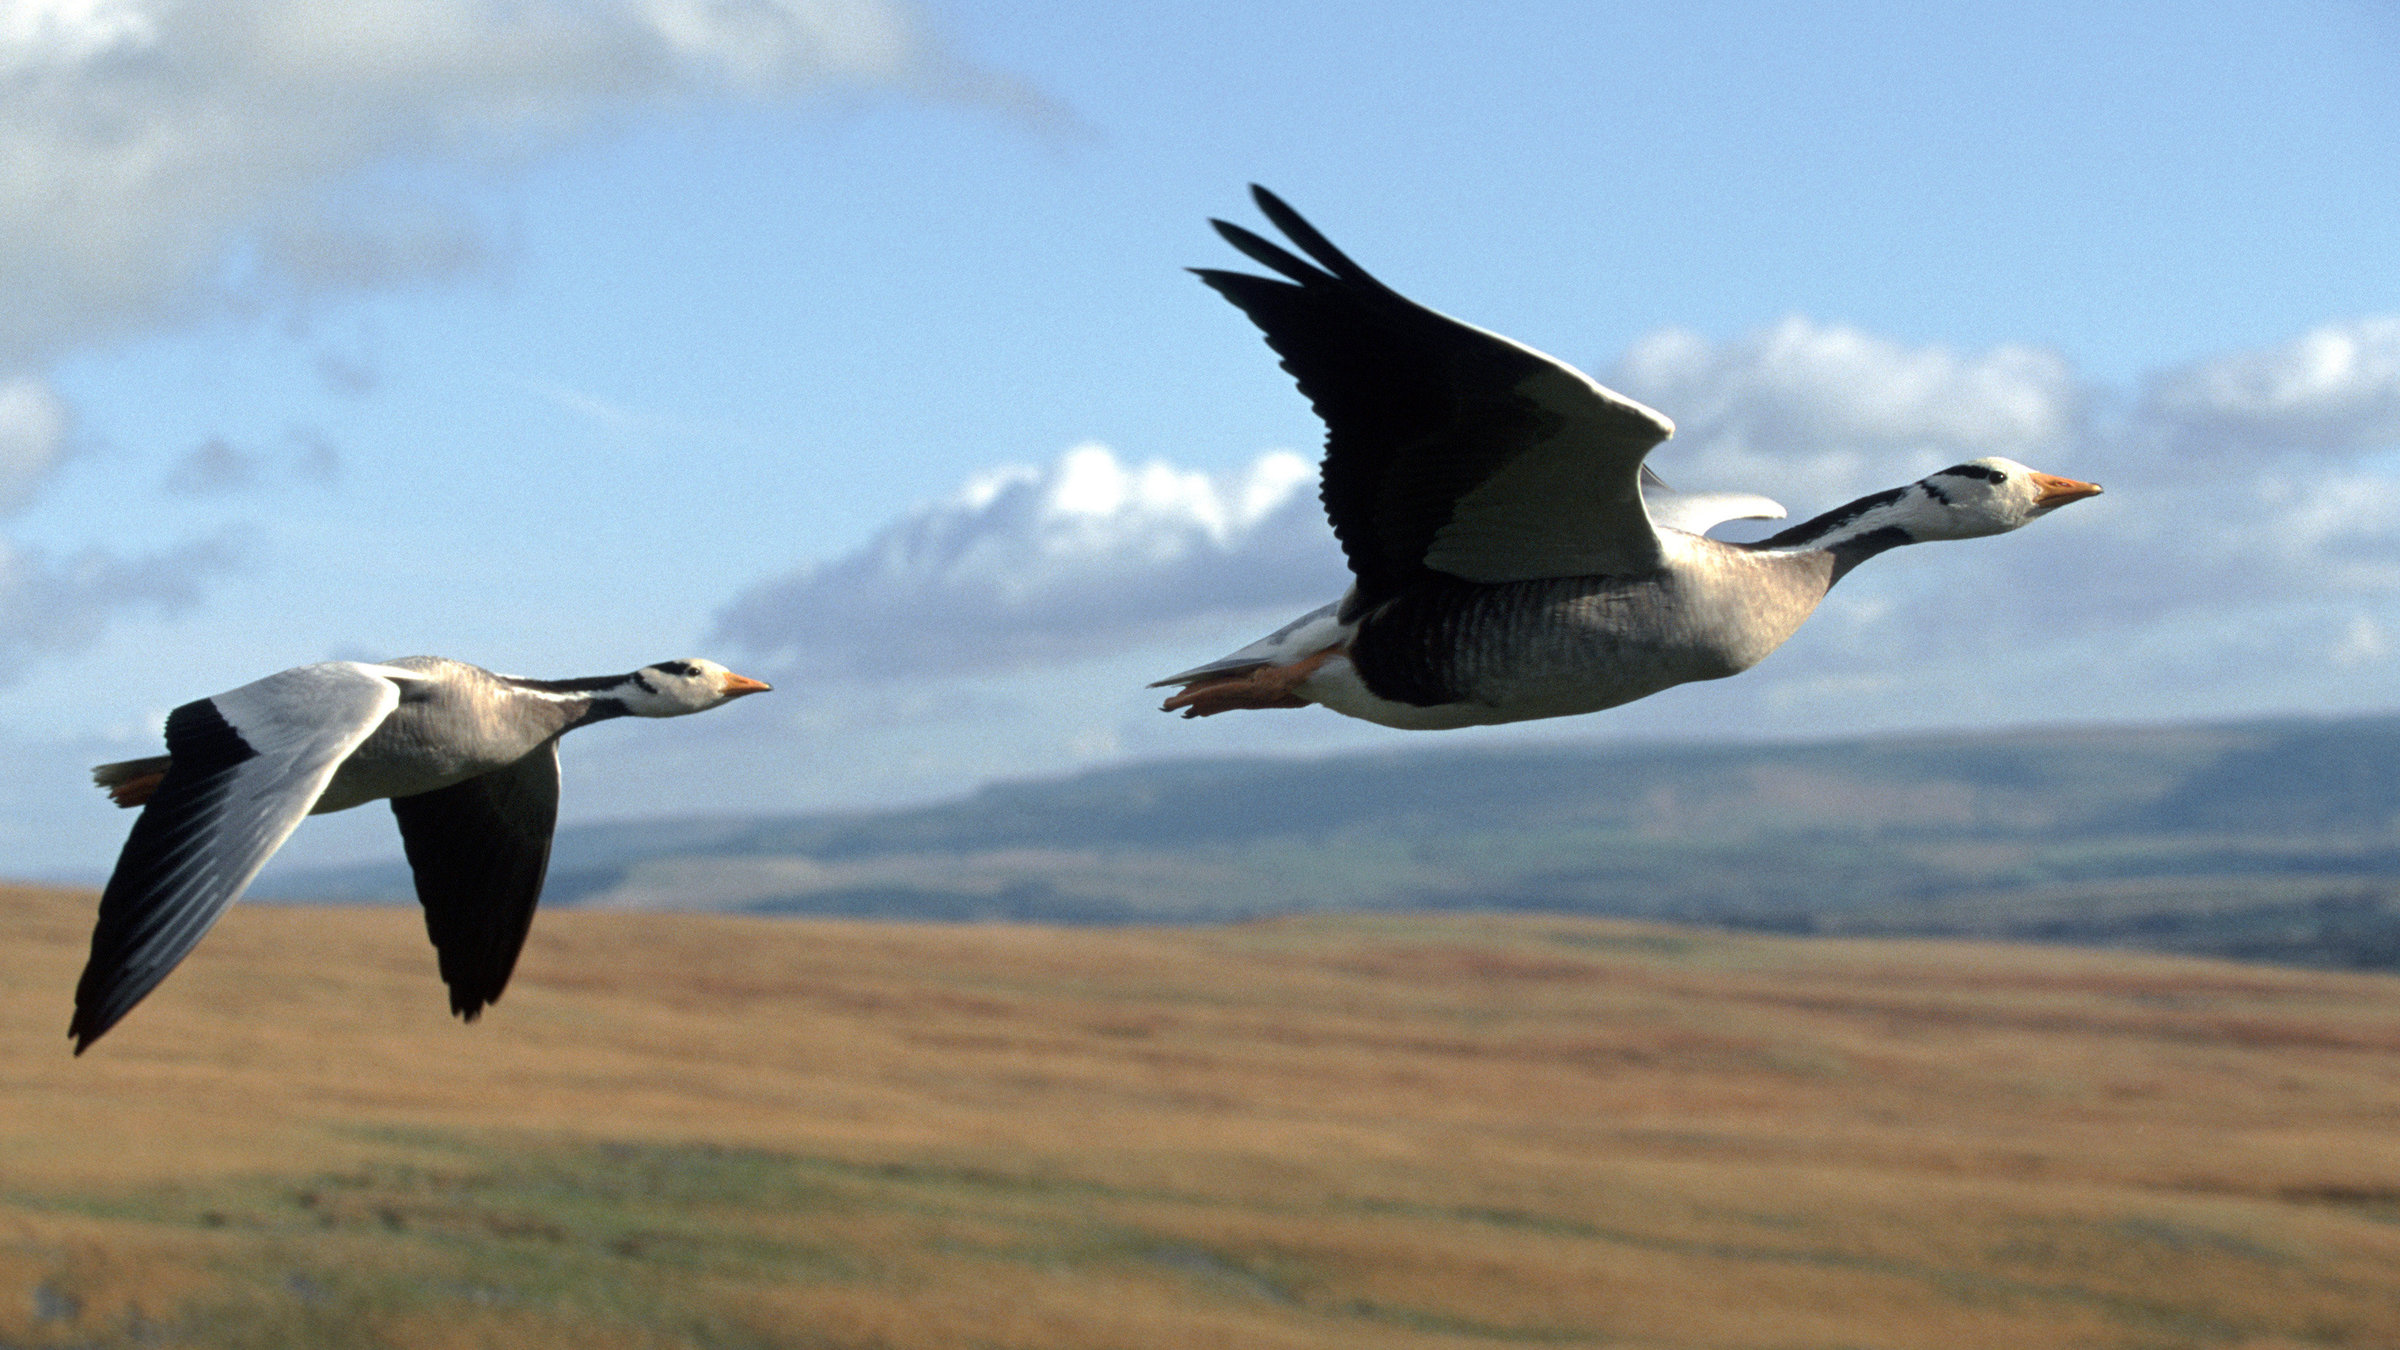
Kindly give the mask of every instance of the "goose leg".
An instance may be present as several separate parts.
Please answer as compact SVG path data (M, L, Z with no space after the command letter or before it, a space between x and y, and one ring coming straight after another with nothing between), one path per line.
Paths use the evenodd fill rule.
M1248 709L1296 708L1308 705L1296 692L1298 686L1342 649L1336 645L1301 660L1281 665L1260 666L1195 682L1163 702L1162 711L1182 711L1186 718L1209 716L1228 711Z

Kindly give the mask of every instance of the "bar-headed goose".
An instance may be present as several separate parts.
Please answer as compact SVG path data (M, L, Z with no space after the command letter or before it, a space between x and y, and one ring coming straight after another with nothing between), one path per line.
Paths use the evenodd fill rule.
M121 805L143 807L104 892L70 1031L78 1055L167 977L305 817L390 798L454 1013L471 1021L504 990L527 934L547 867L560 790L556 741L573 728L620 716L671 717L704 711L770 686L701 659L666 661L623 675L552 681L505 676L447 658L417 656L376 664L334 662L301 666L175 709L166 721L167 756L98 766L93 777Z
M1244 649L1156 683L1183 687L1163 704L1188 716L1315 704L1394 728L1446 728L1577 714L1619 705L1683 682L1729 676L1756 664L1793 634L1838 579L1868 557L1903 544L2004 533L2101 488L1997 458L1979 459L1858 500L1754 544L1723 543L1702 533L1728 518L1782 518L1783 508L1757 496L1669 494L1642 460L1674 432L1670 420L1544 353L1413 303L1368 274L1277 197L1254 185L1256 204L1316 265L1235 224L1211 222L1228 242L1284 279L1204 268L1196 274L1252 318L1328 427L1320 496L1355 579L1345 596Z

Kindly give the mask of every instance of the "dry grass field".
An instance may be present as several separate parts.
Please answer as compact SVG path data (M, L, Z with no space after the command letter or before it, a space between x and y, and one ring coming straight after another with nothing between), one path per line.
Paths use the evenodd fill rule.
M1502 1346L1939 1348L2400 1346L2400 980L2062 950L1922 942L1803 941L1545 918L1320 919L1174 931L912 926L568 912L544 915L510 995L476 1027L452 1024L412 913L239 907L173 979L81 1061L63 1037L92 897L0 889L0 1346L973 1348Z

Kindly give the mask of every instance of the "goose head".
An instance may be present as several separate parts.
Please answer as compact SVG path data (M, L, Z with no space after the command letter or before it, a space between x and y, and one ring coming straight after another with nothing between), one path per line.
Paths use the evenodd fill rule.
M2101 493L2100 485L2044 474L2008 458L1988 457L1945 468L1914 483L1872 494L1784 531L1752 547L1771 549L1831 550L1843 556L1844 568L1891 547L1931 540L1970 538L2013 531L2068 502Z
M1917 541L1979 537L2013 531L2067 503L2103 492L2100 485L2041 473L2005 457L1986 457L1943 469L1904 488L1888 523L1899 526Z
M737 674L711 660L693 658L658 662L636 671L610 693L631 716L672 717L705 711L741 696L771 689L767 683Z

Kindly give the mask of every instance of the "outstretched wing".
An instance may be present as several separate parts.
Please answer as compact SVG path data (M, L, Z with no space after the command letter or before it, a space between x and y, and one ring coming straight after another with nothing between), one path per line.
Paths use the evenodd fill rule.
M471 1021L503 993L526 939L546 874L558 807L560 777L555 738L509 767L438 790L391 800L454 1014Z
M1320 494L1359 584L1342 614L1347 620L1391 595L1424 568L1482 583L1589 574L1635 574L1656 569L1663 557L1640 492L1642 457L1674 432L1670 421L1544 353L1411 302L1365 272L1277 197L1253 185L1257 205L1317 266L1239 226L1212 221L1227 241L1286 280L1213 269L1194 270L1256 323L1329 429Z
M70 1033L79 1055L161 982L198 942L318 800L338 767L399 703L398 678L422 678L411 672L353 663L329 663L296 668L174 710L165 727L171 766L137 819L101 900L89 961L79 981Z

